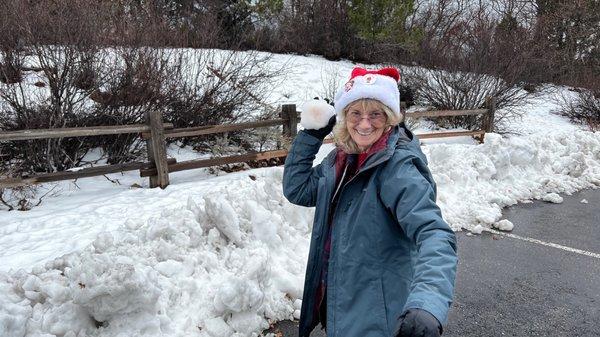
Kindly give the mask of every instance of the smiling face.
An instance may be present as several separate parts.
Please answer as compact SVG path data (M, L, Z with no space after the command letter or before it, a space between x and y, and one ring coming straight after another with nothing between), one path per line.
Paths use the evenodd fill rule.
M346 110L345 119L346 127L351 138L357 145L361 152L366 152L383 134L388 126L387 121L387 116L382 104L377 101L371 100L361 100L350 104Z

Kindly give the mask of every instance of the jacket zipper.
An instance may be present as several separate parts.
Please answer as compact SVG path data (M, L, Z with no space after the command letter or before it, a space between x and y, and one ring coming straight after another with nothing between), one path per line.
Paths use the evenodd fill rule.
M343 184L344 186L347 185L343 183L347 172L348 166L348 165L346 162L342 175L340 179L340 182L337 187L335 191L333 196L332 201L335 200L336 196L342 187Z

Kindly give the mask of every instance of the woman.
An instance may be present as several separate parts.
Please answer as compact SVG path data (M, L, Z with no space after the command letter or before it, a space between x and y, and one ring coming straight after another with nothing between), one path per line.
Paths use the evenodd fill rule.
M440 336L452 298L457 260L455 234L444 221L436 204L436 188L417 138L401 122L400 101L397 83L400 76L395 68L387 68L376 71L354 68L350 79L338 92L335 99L335 110L319 100L305 105L300 122L306 128L299 132L292 145L285 163L283 186L285 196L292 203L308 207L316 207L305 281L300 323L300 337L307 337L319 322L330 337L359 337ZM313 161L325 137L335 126L336 148L318 165L313 168Z

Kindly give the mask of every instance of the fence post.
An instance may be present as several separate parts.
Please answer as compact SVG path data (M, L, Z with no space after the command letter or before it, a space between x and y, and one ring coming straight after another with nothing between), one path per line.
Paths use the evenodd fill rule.
M146 111L146 120L151 132L151 137L146 142L147 145L148 159L150 163L154 164L157 170L157 175L149 178L151 188L159 187L163 189L169 185L168 166L166 152L166 146L162 116L158 110Z
M285 104L287 105L282 105L282 109L280 114L281 118L285 120L283 127L283 134L285 137L289 137L289 139L293 139L297 134L297 128L298 118L295 104Z
M487 112L483 115L482 122L482 129L485 133L489 133L493 132L494 127L495 109L495 98L487 96L485 100L485 105ZM484 134L480 134L482 136L476 137L480 143L484 143Z
M496 104L495 105L496 100L495 97L488 97L486 100L486 107L488 110L485 120L484 125L484 132L489 133L493 132L494 128L494 120L495 116Z

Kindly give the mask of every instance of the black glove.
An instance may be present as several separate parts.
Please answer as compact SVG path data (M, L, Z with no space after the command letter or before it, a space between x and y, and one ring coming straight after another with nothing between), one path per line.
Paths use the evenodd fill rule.
M325 127L318 129L304 129L304 132L317 138L321 140L322 140L332 131L334 126L336 122L336 117L334 114L329 120L327 125Z
M443 331L442 327L438 320L431 314L425 310L416 308L412 309L409 309L402 314L399 318L397 324L393 337L440 337Z

